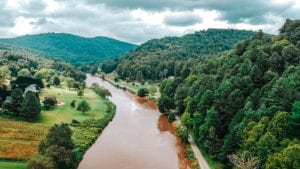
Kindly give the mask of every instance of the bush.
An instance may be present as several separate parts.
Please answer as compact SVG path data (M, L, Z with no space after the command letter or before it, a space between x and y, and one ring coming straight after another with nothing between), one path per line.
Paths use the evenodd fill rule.
M78 90L77 95L79 96L83 96L84 94L83 90Z
M168 122L171 123L175 121L176 120L175 115L173 112L170 112L168 116Z
M143 88L139 89L137 93L139 95L137 96L143 97L147 96L149 93L148 89L146 88Z
M181 139L184 143L188 143L188 135L189 137L187 127L181 125L177 128L176 132L177 130L177 134Z
M95 83L93 83L92 86L92 88L96 94L97 94L103 98L105 98L109 96L111 96L111 94L109 90L102 87Z
M52 159L50 157L46 157L42 155L38 155L34 157L33 157L28 161L27 165L27 169L53 169L54 167Z
M43 102L44 106L44 109L48 110L52 108L53 108L53 105L54 107L56 103L57 104L56 98L54 97L45 97Z

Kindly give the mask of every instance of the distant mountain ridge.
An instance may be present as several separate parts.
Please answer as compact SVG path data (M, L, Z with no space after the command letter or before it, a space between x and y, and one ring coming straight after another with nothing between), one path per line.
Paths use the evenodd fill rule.
M77 64L81 62L92 62L96 61L109 59L117 57L126 53L135 48L136 48L136 45L110 38L98 36L99 37L88 38L70 34L62 33L44 33L40 34L32 35L27 35L14 38L4 38L0 39L0 43L7 44L19 47L27 48L40 51L45 53L48 58L60 60L68 62L72 64Z

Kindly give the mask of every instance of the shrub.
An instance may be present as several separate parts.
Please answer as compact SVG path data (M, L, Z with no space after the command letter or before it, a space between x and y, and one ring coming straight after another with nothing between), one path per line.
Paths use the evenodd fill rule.
M53 105L54 107L56 103L57 104L56 98L54 97L45 97L43 102L44 106L44 109L48 110L52 108L53 108Z
M175 115L173 112L170 112L168 116L168 122L171 123L175 121L176 120Z
M137 93L139 95L137 96L143 97L147 96L149 93L148 89L146 88L143 88L139 89Z

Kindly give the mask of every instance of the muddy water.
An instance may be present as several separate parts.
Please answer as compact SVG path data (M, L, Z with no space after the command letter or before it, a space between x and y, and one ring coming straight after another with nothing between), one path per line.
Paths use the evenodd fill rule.
M81 169L190 169L189 165L187 161L184 157L184 150L180 141L174 134L174 130L171 125L167 123L167 119L165 116L161 116L157 109L156 104L152 102L135 96L129 93L115 87L99 78L88 75L86 82L89 86L93 83L97 83L110 90L113 96L109 98L117 107L115 116L113 120L105 129L95 143L86 153L78 168Z

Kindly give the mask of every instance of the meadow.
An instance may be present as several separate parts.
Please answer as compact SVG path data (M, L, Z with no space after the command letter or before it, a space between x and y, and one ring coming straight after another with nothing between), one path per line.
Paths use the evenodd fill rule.
M12 119L4 117L0 117L0 161L0 169L22 169L26 167L25 161L27 160L38 152L38 144L46 135L49 129L53 124L60 123L70 123L74 120L81 122L88 119L102 119L107 114L106 112L108 108L109 101L100 97L90 89L84 89L84 96L77 96L77 91L62 87L52 87L44 89L40 95L41 102L46 97L56 97L59 104L50 110L42 110L40 117L35 122L26 122L16 119ZM70 103L74 100L76 105L84 99L91 105L91 110L87 112L83 113L71 107ZM73 127L72 130L77 136L79 135L77 129ZM97 137L97 131L92 130L94 137ZM75 142L79 139L74 138ZM86 140L82 140L87 142L88 138Z

